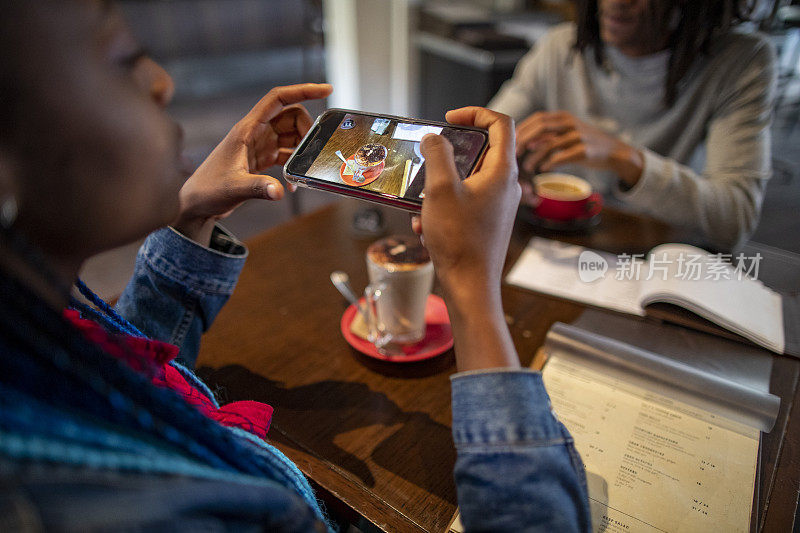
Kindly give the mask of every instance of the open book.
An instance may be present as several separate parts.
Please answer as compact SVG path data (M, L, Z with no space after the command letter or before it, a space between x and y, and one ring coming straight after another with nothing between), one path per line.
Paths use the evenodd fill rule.
M572 434L586 470L593 530L623 532L748 531L757 472L760 431L770 432L777 416L780 399L746 378L738 379L710 371L702 364L692 365L572 326L556 323L548 333L544 347L547 359L542 375L556 415ZM464 531L457 515L450 527L451 531Z
M785 325L800 321L800 316L793 316L798 306L786 305L789 301L756 280L759 257L743 258L743 268L734 266L722 256L686 244L665 244L653 248L647 256L614 255L560 242L533 237L506 278L507 283L596 306L636 315L656 314L658 306L665 304L675 305L774 352L800 356L800 343L795 330L790 331L791 337L787 339ZM661 310L658 316L678 321L678 313L665 313Z

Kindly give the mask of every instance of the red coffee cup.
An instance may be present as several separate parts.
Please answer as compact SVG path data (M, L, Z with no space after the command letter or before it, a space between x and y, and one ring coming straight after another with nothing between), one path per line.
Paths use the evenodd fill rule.
M536 196L533 211L538 217L563 222L590 218L598 214L602 207L602 195L593 191L588 181L572 175L559 173L543 173L534 177L534 188Z

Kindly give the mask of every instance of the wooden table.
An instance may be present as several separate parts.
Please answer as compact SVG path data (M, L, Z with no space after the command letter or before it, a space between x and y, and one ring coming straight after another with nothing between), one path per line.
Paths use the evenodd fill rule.
M329 282L329 273L337 268L348 272L357 291L367 284L363 253L372 239L355 238L350 231L353 212L366 204L346 200L274 229L248 242L250 256L235 293L204 339L198 363L201 375L220 391L223 400L253 399L271 404L275 409L269 439L294 461L310 479L330 510L346 520L367 522L385 531L444 531L456 508L456 498L452 473L455 455L450 432L451 421L449 375L455 371L452 351L434 360L410 364L391 364L373 360L353 350L343 339L338 325L346 303ZM789 416L798 397L799 360L775 356L771 390L783 398L775 429L763 437L758 503L760 517L752 523L763 531L790 531L796 507L800 468L800 415ZM503 300L511 333L523 364L528 365L554 321L572 322L584 311L584 306L504 285ZM683 238L678 232L652 220L608 210L604 211L601 224L587 235L561 236L557 238L615 253L642 253L658 243ZM535 230L518 220L505 268L511 267ZM384 212L390 232L409 233L409 215L393 209Z

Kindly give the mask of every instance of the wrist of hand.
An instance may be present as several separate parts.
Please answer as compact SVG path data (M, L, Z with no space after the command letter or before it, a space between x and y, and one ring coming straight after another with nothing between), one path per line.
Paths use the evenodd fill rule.
M644 169L644 158L642 153L638 150L624 143L620 143L620 145L614 152L611 157L613 170L616 172L622 182L628 187L633 187L640 179Z
M502 312L502 307L500 289L500 282L491 282L485 278L472 277L467 279L463 278L440 280L444 297L448 305L449 312L465 315L473 312L477 309L488 309Z
M507 326L498 283L497 287L478 290L473 286L457 289L450 289L444 294L455 340L456 365L459 371L499 368L519 368L519 361Z
M180 218L171 225L174 229L186 237L205 247L209 247L216 220L213 217L209 218L194 218L184 219Z

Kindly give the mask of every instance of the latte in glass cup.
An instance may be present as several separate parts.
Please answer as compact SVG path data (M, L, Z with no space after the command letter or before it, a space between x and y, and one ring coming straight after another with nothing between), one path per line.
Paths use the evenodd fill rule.
M425 307L434 282L434 269L428 253L417 237L405 236L390 236L375 242L368 248L366 256L368 275L371 287L380 287L380 295L375 302L375 309L378 323L375 327L385 339L397 343L409 344L420 341L425 335Z

